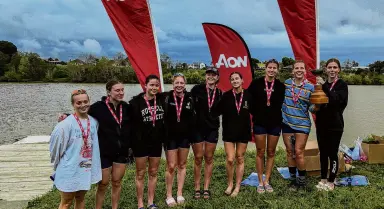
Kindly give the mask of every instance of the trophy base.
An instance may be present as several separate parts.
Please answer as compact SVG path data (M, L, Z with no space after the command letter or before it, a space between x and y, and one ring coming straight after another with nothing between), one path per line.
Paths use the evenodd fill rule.
M321 97L315 98L311 97L310 100L311 103L314 104L327 104L329 101L328 97Z

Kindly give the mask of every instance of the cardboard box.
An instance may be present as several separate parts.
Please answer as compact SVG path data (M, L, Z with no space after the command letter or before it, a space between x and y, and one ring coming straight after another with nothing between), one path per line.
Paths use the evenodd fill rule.
M321 166L320 163L320 154L317 142L316 140L308 140L304 151L304 156L306 170L308 175L311 176L316 176L320 175ZM339 153L339 168L338 173L344 172L345 170L345 163L344 158L342 153Z
M365 154L367 155L369 164L384 164L384 140L378 140L379 142L379 144L368 144L363 142L362 144L362 148Z

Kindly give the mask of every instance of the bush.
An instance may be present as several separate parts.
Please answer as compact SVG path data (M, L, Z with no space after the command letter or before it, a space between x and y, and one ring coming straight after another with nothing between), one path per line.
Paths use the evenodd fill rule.
M55 67L53 71L53 75L52 76L54 79L59 78L66 78L70 75L68 75L68 71L66 69L60 68Z
M9 72L5 72L4 79L5 80L9 82L18 82L22 80L22 78L21 74L18 73L14 71L7 71Z

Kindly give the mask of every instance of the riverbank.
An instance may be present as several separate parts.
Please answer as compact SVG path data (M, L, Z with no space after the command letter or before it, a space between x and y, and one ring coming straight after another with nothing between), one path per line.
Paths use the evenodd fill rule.
M180 208L194 208L198 209L205 208L308 208L384 208L384 197L383 193L384 185L384 165L370 165L362 163L354 163L355 168L352 172L353 175L364 175L368 177L370 185L366 187L338 187L334 192L317 192L314 187L320 179L317 177L308 177L308 188L306 191L294 192L290 192L287 187L288 182L282 178L274 167L271 182L275 189L275 193L259 195L256 191L256 187L243 187L237 198L231 198L224 195L224 191L226 187L225 155L223 149L217 149L215 156L215 168L213 172L211 187L212 196L211 200L193 200L193 160L189 158L187 169L187 175L184 190L184 195L187 201L185 207L177 207ZM136 208L136 198L134 178L135 173L134 166L130 165L127 169L123 182L120 208ZM54 190L39 198L33 200L28 203L27 209L48 209L57 208L60 200L59 192ZM155 202L162 208L166 208L165 201L165 186L164 179L165 163L163 159L161 163L156 192ZM244 179L255 170L255 151L247 151L245 161L246 162ZM95 200L95 186L86 194L86 208L93 208ZM276 166L280 167L286 165L285 153L282 149L278 149L276 159ZM108 190L104 208L110 208L110 190Z

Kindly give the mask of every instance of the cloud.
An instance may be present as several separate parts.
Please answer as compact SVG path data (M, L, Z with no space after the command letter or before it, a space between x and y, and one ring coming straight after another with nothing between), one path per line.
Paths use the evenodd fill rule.
M174 54L175 59L185 60L202 59L210 61L209 51L201 23L206 22L214 22L224 24L234 29L242 35L251 50L261 54L260 50L275 50L275 56L279 57L287 53L291 56L290 43L282 19L277 1L267 0L243 0L239 1L205 0L150 0L151 11L153 18L160 48L160 52ZM13 41L22 50L38 50L42 53L60 56L63 59L85 52L109 56L123 50L121 44L100 0L14 0L12 1L0 1L0 39ZM381 0L319 0L320 43L323 50L333 49L346 53L348 47L354 47L356 51L354 56L358 57L359 52L366 53L365 48L370 47L383 48L378 52L384 54L384 5Z

